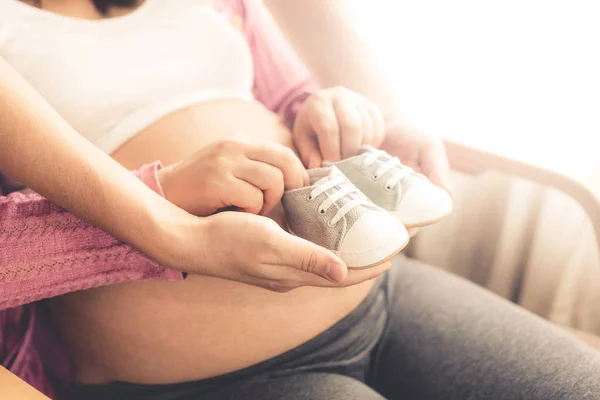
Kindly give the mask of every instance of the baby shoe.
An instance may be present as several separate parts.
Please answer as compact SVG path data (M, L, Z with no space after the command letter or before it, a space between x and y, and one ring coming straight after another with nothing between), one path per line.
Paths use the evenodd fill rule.
M359 150L358 155L346 159L335 163L324 163L324 165L335 165L349 178L351 182L373 202L394 215L407 227L417 227L432 224L439 221L450 214L453 208L452 199L446 191L434 185L423 175L402 164L397 157L393 157L384 151L376 149L370 146L365 146Z
M282 200L288 226L291 232L301 237L331 250L344 261L349 268L366 268L380 264L388 260L401 251L408 244L409 236L404 226L386 211L374 204L350 182L338 168L332 166L308 170L311 186L285 191Z

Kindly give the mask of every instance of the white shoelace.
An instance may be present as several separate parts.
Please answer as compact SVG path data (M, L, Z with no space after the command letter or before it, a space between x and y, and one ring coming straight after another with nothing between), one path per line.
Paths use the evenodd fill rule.
M325 214L330 207L338 200L352 193L357 193L358 196L345 204L340 208L329 223L330 227L334 225L346 215L351 210L360 205L367 204L369 200L358 189L343 177L339 176L335 176L325 180L321 183L317 182L316 186L310 193L308 199L312 200L322 193L338 185L340 186L340 190L328 195L327 199L319 206L319 214Z
M379 150L374 150L366 154L363 163L364 167L370 167L381 156L385 161L375 172L372 178L376 180L392 169L397 169L387 181L385 185L386 189L390 190L395 187L398 183L408 175L414 172L412 168L403 165L397 157L393 157L385 151Z

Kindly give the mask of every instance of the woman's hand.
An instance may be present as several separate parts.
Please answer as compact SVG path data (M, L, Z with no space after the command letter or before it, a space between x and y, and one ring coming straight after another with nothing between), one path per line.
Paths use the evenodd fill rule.
M405 126L398 122L393 122L388 124L386 131L386 136L381 148L394 156L398 157L402 163L425 175L432 183L442 188L452 195L450 180L450 170L444 144L440 138L422 133ZM418 228L411 228L408 233L413 237L417 232Z
M310 96L303 104L298 112L294 123L293 132L294 143L306 168L315 168L320 166L323 160L330 161L337 161L355 155L362 145L371 145L378 148L384 139L385 131L384 121L381 112L376 104L362 95L342 87L336 87L318 92Z
M438 137L428 135L405 126L397 122L392 122L387 125L385 139L380 148L400 159L402 163L425 175L432 183L452 194L450 182L450 168L443 141Z
M221 141L208 146L187 159L159 171L159 178L166 198L174 204L195 215L206 216L221 210L231 208L255 214L267 215L279 202L285 190L303 187L308 181L308 175L302 164L292 150L284 146L272 143L254 144L236 141Z
M279 202L284 190L303 186L308 180L306 171L294 153L283 146L273 144L255 145L239 142L227 141L213 144L184 160L159 171L159 178L167 199L189 212L198 215L211 215L204 218L178 218L172 226L169 222L164 228L168 233L161 252L169 255L163 262L169 267L186 272L233 280L279 292L284 292L302 286L315 286L338 287L356 284L375 277L391 267L386 263L374 268L349 272L344 263L329 250L288 233L274 221L264 216L254 215L260 213L265 215ZM246 212L223 212L211 214L233 206Z
M284 292L303 286L339 287L356 284L375 277L391 267L389 262L373 268L348 272L343 262L331 252L313 243L287 233L274 221L266 217L239 212L222 212L206 218L199 218L190 228L189 237L197 240L178 239L179 246L192 250L180 253L184 258L178 261L177 269L195 273L233 280L279 292Z

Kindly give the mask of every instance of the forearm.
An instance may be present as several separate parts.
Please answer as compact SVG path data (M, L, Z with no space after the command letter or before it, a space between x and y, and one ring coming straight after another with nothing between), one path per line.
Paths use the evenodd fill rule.
M0 197L0 310L75 291L128 281L156 278L165 279L182 279L181 273L161 266L105 232L96 228L37 194L15 193L7 197ZM157 178L157 164L150 164L133 173L153 190L163 194Z
M0 169L49 199L114 235L118 238L157 258L161 258L162 235L169 225L184 224L188 215L152 191L130 173L75 132L10 66L0 59L0 142Z

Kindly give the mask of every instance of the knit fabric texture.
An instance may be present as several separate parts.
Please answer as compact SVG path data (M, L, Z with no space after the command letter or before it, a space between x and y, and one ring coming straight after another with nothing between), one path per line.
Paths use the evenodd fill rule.
M0 364L44 393L52 396L53 388L46 376L40 350L50 352L54 349L39 349L33 339L41 326L33 302L71 292L123 282L147 279L183 280L181 273L161 266L102 230L92 227L84 221L36 194L15 193L5 197L0 197ZM151 188L163 196L157 177L159 163L142 166L135 174ZM58 368L69 370L68 365L59 365Z
M36 194L14 193L6 197L0 197L0 310L71 292L129 280L156 278L173 279L182 279L182 273L164 268L115 238ZM162 194L156 178L158 163L143 166L136 175L155 190Z

